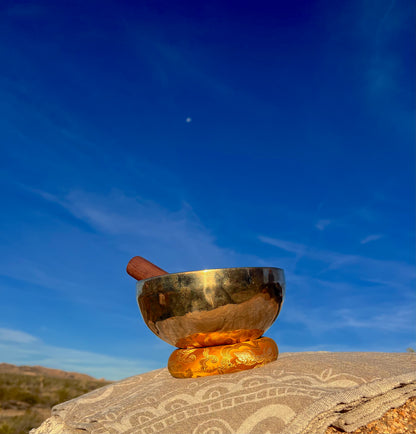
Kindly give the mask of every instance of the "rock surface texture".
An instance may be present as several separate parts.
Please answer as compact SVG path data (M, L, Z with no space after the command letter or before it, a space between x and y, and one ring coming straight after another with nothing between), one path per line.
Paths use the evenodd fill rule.
M373 420L380 418L388 410L402 405L410 398L416 396L416 355L405 353L339 353L315 352L311 353L289 353L280 355L278 360L263 367L238 373L190 379L178 379L171 377L166 368L125 379L54 407L51 416L39 428L32 430L30 434L80 433L138 434L153 433L310 433L324 433L330 425L347 432L351 432Z

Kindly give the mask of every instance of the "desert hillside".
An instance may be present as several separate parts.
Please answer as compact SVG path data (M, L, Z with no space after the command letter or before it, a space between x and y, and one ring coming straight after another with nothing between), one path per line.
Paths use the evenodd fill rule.
M88 375L75 372L69 372L56 369L41 367L43 366L17 366L12 364L4 363L0 363L0 374L6 373L7 374L19 374L36 376L37 375L45 375L51 377L59 378L80 380L93 381L106 381L102 379L98 380L95 378Z
M0 434L15 434L26 433L32 428L40 425L43 420L50 416L50 411L53 406L103 386L111 382L102 379L98 380L88 375L74 372L69 372L37 366L17 366L0 362Z

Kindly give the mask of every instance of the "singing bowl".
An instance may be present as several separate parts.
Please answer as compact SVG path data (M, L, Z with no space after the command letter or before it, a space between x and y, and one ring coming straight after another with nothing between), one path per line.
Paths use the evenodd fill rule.
M137 299L144 321L153 333L166 342L179 348L194 348L237 343L257 339L274 323L281 309L285 294L284 270L277 268L245 267L238 268L212 269L169 274L142 280L137 283Z

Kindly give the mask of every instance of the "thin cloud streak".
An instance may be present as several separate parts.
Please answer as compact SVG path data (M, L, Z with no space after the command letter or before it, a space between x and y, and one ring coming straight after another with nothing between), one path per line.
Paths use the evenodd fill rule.
M416 272L412 265L397 261L375 259L358 255L345 254L317 248L310 248L304 244L263 236L259 236L260 241L296 256L297 260L294 267L287 270L287 280L290 287L287 300L280 316L281 326L302 325L308 330L309 335L324 340L326 335L338 331L355 333L365 330L370 334L374 332L402 334L414 332L414 320L416 299L413 288Z
M374 234L366 237L359 242L362 244L366 244L370 242L379 240L379 239L383 238L383 235L381 234Z
M293 253L299 256L321 262L327 265L320 270L321 274L331 270L341 269L348 266L348 273L357 275L361 280L368 281L395 282L408 285L412 284L416 278L416 271L412 265L405 263L396 261L375 259L357 255L345 254L321 249L311 248L302 244L263 236L259 236L259 240L288 252Z
M134 375L137 375L151 370L161 368L160 363L149 359L135 360L110 356L87 351L82 351L74 349L49 345L43 342L38 338L20 330L8 329L2 328L0 331L0 354L7 354L8 363L12 363L18 365L24 365L26 364L43 366L88 374L97 378L105 378L109 380L117 380Z
M0 328L0 341L2 341L20 344L27 344L31 343L38 342L37 338L27 333L22 331L4 328Z
M295 253L297 255L305 255L308 249L309 248L305 245L298 243L267 237L263 236L258 236L259 240L267 244L274 246L291 253Z
M292 303L292 306L285 306L286 311L284 317L285 323L292 323L301 324L307 328L312 334L324 334L332 330L341 329L363 329L376 330L382 332L401 332L414 330L414 308L407 305L403 305L388 311L382 307L371 307L367 308L357 303L346 308L336 309L329 309L325 307L314 306L306 310Z
M61 276L54 276L52 272L46 268L45 264L40 264L33 258L29 260L22 255L18 260L18 262L8 261L5 260L0 266L0 275L9 277L13 279L30 283L30 284L55 290L59 292L64 291L73 291L79 288L79 284ZM22 273L22 269L24 269L25 273Z
M232 250L218 246L214 237L210 232L201 222L189 204L183 202L178 210L172 211L152 201L137 197L128 196L119 190L113 189L109 194L98 195L77 190L72 191L61 197L47 192L26 187L28 190L47 201L61 206L80 221L86 223L96 231L108 236L123 250L131 252L134 246L140 245L144 256L148 252L151 256L159 257L161 261L167 261L164 266L172 270L183 271L193 269L216 268L231 266L258 265L261 259L253 255L240 254ZM167 252L165 257L162 252ZM176 255L171 254L176 251Z
M318 230L322 231L328 226L331 224L331 220L327 219L320 219L315 225L315 226Z

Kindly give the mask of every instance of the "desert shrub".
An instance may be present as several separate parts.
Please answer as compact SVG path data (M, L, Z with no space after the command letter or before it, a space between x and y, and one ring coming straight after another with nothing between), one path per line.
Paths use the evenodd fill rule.
M14 432L14 428L11 426L6 422L0 422L0 434L15 434Z
M0 421L0 434L26 434L33 428L38 426L43 422L43 418L40 414L35 411L31 410L26 410L22 416L17 416L4 418L3 421Z
M3 389L3 395L2 400L11 400L25 402L31 405L33 405L39 402L38 396L25 389L19 388L17 385L12 387L6 388Z
M72 395L69 389L67 388L62 388L57 391L59 403L60 402L64 402L70 399L71 399Z

